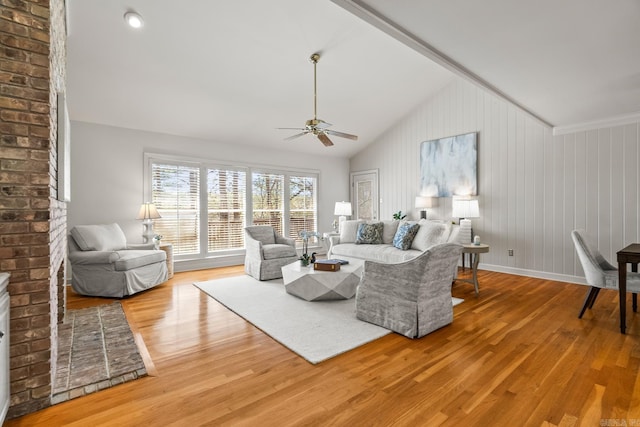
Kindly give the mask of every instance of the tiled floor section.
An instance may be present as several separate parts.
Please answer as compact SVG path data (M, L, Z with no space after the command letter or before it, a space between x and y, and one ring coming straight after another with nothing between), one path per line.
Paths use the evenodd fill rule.
M65 323L58 327L59 334L57 368L52 400L52 404L59 403L138 378L147 374L142 358L139 353L132 333L120 303L115 303L77 310L67 310Z

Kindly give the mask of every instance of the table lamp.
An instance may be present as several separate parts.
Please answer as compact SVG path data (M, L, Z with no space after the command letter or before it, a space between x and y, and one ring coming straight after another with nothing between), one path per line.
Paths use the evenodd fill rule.
M452 200L452 216L460 219L459 224L460 224L459 239L460 243L468 244L472 242L472 224L470 218L479 218L479 209L478 200L470 198L466 196L454 196Z
M146 202L141 205L140 211L135 219L143 220L143 243L148 243L152 241L154 236L153 227L153 219L157 219L161 218L161 216L153 203Z
M346 220L346 217L352 215L352 207L350 202L346 202L342 201L343 202L336 202L335 204L334 215L339 215L339 224L338 231L340 231L342 227L342 223Z
M415 199L415 207L420 210L420 218L423 219L427 219L427 212L426 208L430 208L434 206L433 199L432 197L421 196L417 196Z

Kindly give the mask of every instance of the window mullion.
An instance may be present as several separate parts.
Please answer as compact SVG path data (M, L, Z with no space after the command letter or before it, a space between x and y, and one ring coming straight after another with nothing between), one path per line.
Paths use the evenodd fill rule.
M199 243L200 241L200 252L199 254L202 258L208 254L208 223L209 219L208 210L208 198L207 200L208 191L207 178L208 180L207 167L202 165L200 168L200 192L199 196L200 202L200 220L199 224L200 236Z

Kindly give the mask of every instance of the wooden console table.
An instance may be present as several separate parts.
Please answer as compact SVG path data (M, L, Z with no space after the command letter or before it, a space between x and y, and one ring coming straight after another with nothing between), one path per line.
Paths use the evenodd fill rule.
M626 286L627 264L631 264L633 272L637 272L638 263L640 263L640 244L634 243L617 252L617 256L619 280L618 286L619 288L620 320L620 330L623 335L626 331ZM637 298L634 294L633 305L634 312L637 310Z

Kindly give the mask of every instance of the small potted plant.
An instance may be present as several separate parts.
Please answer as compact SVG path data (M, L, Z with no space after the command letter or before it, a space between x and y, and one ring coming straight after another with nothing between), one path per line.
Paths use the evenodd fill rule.
M396 220L401 220L405 218L406 218L407 214L402 215L402 211L398 211L398 212L393 214L393 219Z
M155 246L156 249L160 248L161 240L163 237L162 235L156 234L153 238L153 242Z
M312 262L314 262L314 258L315 253L310 256L308 253L308 242L309 238L314 237L319 237L319 234L316 232L312 232L304 230L298 232L303 241L303 253L299 259L302 267L306 267Z

